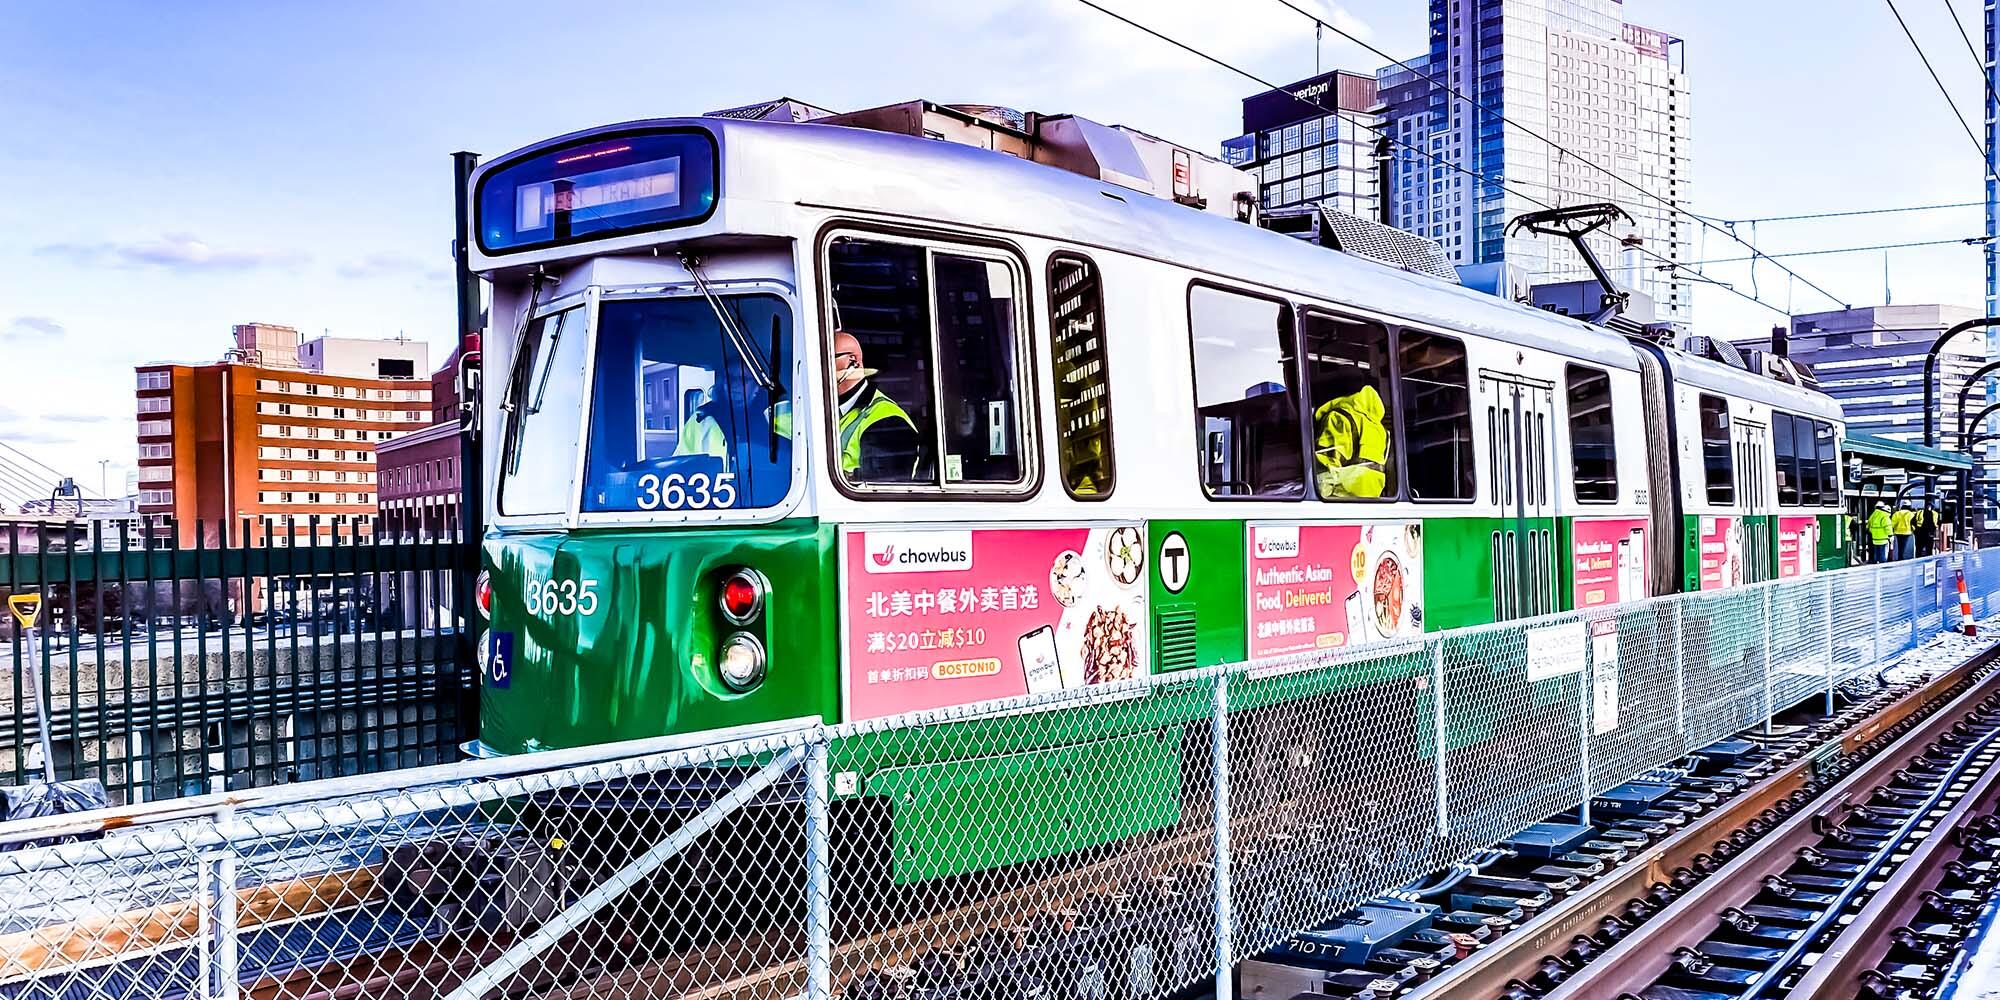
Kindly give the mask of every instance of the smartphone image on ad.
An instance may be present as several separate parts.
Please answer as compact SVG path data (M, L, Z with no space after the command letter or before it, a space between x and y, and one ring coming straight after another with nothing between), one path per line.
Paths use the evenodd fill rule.
M1029 695L1061 690L1064 686L1059 665L1054 630L1050 625L1044 625L1020 637L1018 644Z
M1346 621L1346 644L1354 645L1366 642L1369 634L1368 611L1362 594L1357 590L1346 598L1344 606Z

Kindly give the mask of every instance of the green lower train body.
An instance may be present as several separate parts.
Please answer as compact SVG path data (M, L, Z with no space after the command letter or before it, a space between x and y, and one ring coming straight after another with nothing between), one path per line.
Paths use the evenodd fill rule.
M481 742L489 752L519 753L803 718L834 723L953 703L953 691L980 692L966 701L1373 642L1489 622L1506 615L1508 567L1544 566L1559 610L1643 597L1643 517L1524 519L1445 518L1335 525L1229 520L1172 520L975 530L848 528L805 518L746 528L619 529L489 536L483 554L491 582L490 628L478 638L483 656ZM835 743L829 765L839 793L874 804L891 829L895 880L919 881L1053 856L1177 825L1195 799L1182 790L1204 781L1211 687L1167 684L1141 699L858 735ZM1846 564L1837 517L1686 518L1683 590L1708 589ZM1432 668L1425 657L1385 656L1342 670L1305 671L1253 680L1231 690L1231 712L1283 711L1352 686L1385 682ZM768 657L763 680L741 692L724 682L715 665L725 638L748 632ZM732 623L717 602L721 582L740 567L752 567L770 584L758 616ZM1430 714L1407 708L1408 751L1425 757L1435 751ZM1489 727L1472 718L1446 720L1455 743L1479 740ZM979 574L1003 563L1016 567L1003 588ZM1547 559L1515 559L1514 545L1547 545Z

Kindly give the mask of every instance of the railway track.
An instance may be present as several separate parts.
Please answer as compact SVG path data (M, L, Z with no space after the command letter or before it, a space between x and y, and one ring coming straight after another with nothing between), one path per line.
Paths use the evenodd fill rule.
M1839 783L1683 894L1670 906L1585 962L1561 969L1554 987L1534 994L1552 1000L1612 996L1665 1000L1724 1000L1759 997L1895 997L1898 979L1920 982L1934 978L1950 960L1950 941L1991 889L1991 862L1971 869L1952 849L1992 853L1986 842L1962 823L2000 803L2000 676L1992 674L1843 778ZM1945 876L1977 885L1941 894L1922 890Z

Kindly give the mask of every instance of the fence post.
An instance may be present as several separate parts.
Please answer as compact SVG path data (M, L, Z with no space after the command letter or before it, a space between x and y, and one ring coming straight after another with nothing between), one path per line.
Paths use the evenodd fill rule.
M1871 585L1871 653L1870 670L1879 669L1882 660L1881 649L1881 635L1883 628L1881 616L1881 578L1883 571L1879 569L1870 569L1869 574Z
M1774 710L1772 684L1774 667L1773 649L1772 592L1775 586L1770 580L1760 585L1763 590L1761 623L1762 627L1764 716L1763 731L1768 736L1772 731Z
M213 962L203 970L208 977L204 985L204 993L214 1000L236 1000L238 993L238 913L236 889L236 858L233 851L225 847L205 853L203 876L209 887L207 906L212 908L207 921L212 937L210 952ZM225 805L217 809L215 820L218 829L226 829L233 818L233 807Z
M830 747L822 731L816 742L808 744L805 762L806 794L806 847L807 997L811 1000L828 1000L832 995L831 980L830 903L831 896L830 811L828 764Z
M1231 887L1229 822L1228 693L1229 673L1224 669L1216 675L1213 697L1212 734L1213 843L1214 859L1213 867L1215 944L1215 1000L1233 1000L1231 973L1233 961L1233 929Z
M1826 620L1825 641L1825 668L1826 676L1825 713L1829 718L1835 713L1835 673L1836 649L1835 626L1835 579L1831 576L1824 576L1824 603Z
M1673 614L1672 637L1673 659L1675 670L1676 717L1677 732L1681 741L1682 749L1687 749L1687 729L1685 717L1686 699L1685 660L1684 654L1683 625L1685 597L1668 597Z
M1590 622L1584 620L1585 634L1583 669L1579 675L1579 748L1581 796L1579 809L1580 823L1587 826L1592 824L1591 805L1593 794L1590 777L1589 747L1590 741L1590 717L1592 690L1595 678L1595 666L1592 654L1593 641Z
M1447 756L1444 655L1442 640L1433 639L1432 644L1432 679L1434 714L1434 743L1437 823L1438 837L1449 837L1450 829L1448 799Z

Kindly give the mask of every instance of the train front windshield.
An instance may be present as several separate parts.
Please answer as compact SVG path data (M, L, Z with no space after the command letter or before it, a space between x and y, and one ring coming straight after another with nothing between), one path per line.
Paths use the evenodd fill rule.
M792 462L793 414L787 379L791 376L791 315L784 301L770 294L722 295L714 306L703 297L604 300L598 325L581 510L588 512L689 511L768 508L779 504L789 491ZM717 307L733 322L725 329Z

